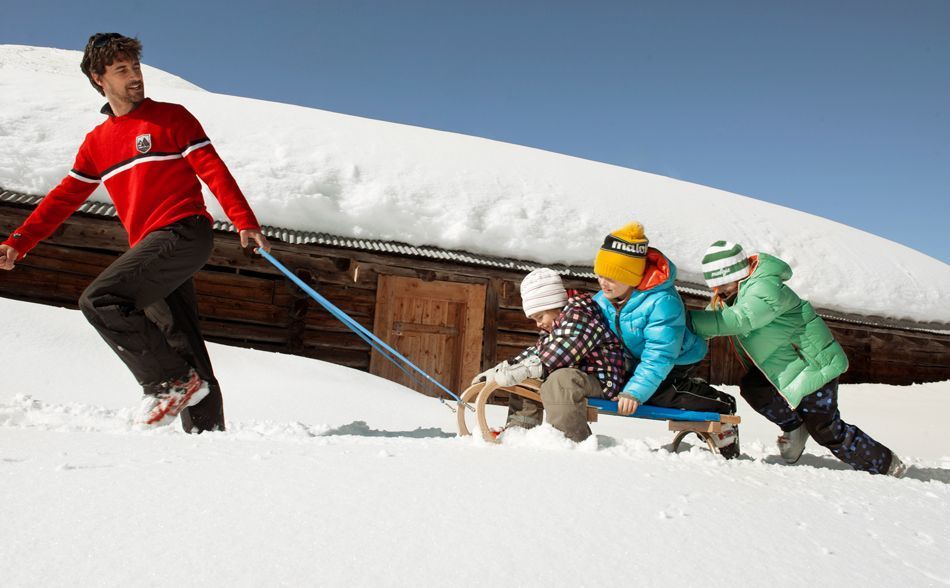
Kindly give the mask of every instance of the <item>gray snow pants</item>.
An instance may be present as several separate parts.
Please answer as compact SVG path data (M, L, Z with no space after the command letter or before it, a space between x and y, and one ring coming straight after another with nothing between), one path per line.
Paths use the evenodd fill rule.
M592 433L587 421L587 404L586 399L590 397L603 398L604 394L599 381L595 376L574 368L562 368L554 371L543 382L540 389L542 404L517 396L512 396L509 402L508 426L519 426L530 429L541 424L543 412L547 411L547 422L563 433L570 439L577 442L587 439Z
M193 367L201 378L209 382L210 393L202 402L182 412L183 428L189 432L224 429L222 397L200 329L192 276L207 262L213 245L213 232L209 219L195 215L152 232L111 264L89 285L80 297L79 306L87 319L133 374L145 393L154 392L161 383L184 376Z

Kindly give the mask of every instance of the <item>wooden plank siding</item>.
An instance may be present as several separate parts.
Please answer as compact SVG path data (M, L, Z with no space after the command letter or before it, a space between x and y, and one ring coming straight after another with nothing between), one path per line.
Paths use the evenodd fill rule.
M208 341L310 357L368 371L371 363L371 347L296 287L265 260L241 249L236 234L218 231L209 263L195 278L201 324ZM296 245L273 241L275 255L291 270L366 328L373 329L377 319L380 276L407 278L424 282L451 282L484 288L480 349L467 350L476 360L466 359L466 371L476 362L482 370L515 355L537 340L537 328L523 313L518 287L524 273L465 263L317 245ZM76 213L11 272L0 272L0 296L72 308L89 282L128 247L125 232L115 218ZM849 356L851 367L841 381L899 384L950 379L950 334L875 326L828 319L828 323ZM715 384L736 384L743 370L727 339L712 340L709 353L696 374ZM9 234L29 213L33 207L0 202L0 233ZM591 291L597 288L594 280L565 279L567 288ZM683 295L689 308L702 308L707 301L700 296ZM454 377L464 387L467 376ZM444 348L440 353L455 353Z
M449 389L461 390L466 386L472 375L479 372L481 363L486 285L458 282L428 281L400 276L380 275L378 284L376 318L373 331L379 337ZM371 356L370 372L431 395L445 395L419 375L413 374L414 382L376 351Z

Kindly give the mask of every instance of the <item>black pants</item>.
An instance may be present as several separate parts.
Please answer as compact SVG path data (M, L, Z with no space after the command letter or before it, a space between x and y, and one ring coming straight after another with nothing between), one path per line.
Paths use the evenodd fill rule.
M858 470L879 474L887 473L892 457L892 451L875 440L858 428L843 421L837 406L838 380L834 379L803 399L796 409L792 409L762 373L757 368L751 368L740 382L740 392L743 398L758 412L786 432L793 430L804 424L812 438L821 445L829 449L837 458Z
M206 262L213 246L213 232L209 221L201 216L192 216L152 232L105 269L85 290L79 300L80 309L106 342L128 367L146 393L154 392L161 383L183 377L191 367L209 384L210 393L201 403L182 412L182 420L185 431L224 430L222 397L200 329L192 277Z
M690 374L696 364L681 366L674 366L668 376L658 387L656 392L645 404L654 406L706 412L716 412L722 414L736 414L736 401L734 397L713 387L700 378L691 378Z

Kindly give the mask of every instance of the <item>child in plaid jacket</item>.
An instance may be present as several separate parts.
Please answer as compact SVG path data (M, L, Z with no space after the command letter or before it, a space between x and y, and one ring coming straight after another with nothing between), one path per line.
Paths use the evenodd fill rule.
M586 397L614 399L622 389L625 381L623 351L621 343L604 322L601 313L589 294L580 293L569 297L558 274L549 268L541 268L532 272L521 282L521 293L525 314L536 322L541 332L538 342L509 361L505 361L479 375L475 380L490 379L503 386L515 385L529 378L541 379L542 405L514 394L511 399L506 429L513 426L529 428L539 425L545 408L548 422L574 441L582 441L591 434L586 418Z

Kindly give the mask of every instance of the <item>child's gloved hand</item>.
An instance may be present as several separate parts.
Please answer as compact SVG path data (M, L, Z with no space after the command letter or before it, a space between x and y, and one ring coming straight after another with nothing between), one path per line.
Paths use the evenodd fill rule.
M494 367L488 369L482 372L473 378L470 385L474 385L480 382L487 382L493 380L493 376L496 371L504 365L508 365L507 361L502 361Z
M539 357L535 355L531 355L520 362L513 364L504 363L497 365L491 378L501 386L512 386L522 382L527 379L532 378L540 378L542 375L543 367Z

